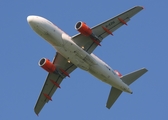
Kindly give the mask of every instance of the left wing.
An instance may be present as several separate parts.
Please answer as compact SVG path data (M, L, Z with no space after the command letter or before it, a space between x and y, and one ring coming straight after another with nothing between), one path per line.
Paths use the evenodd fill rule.
M137 6L135 7L134 7L119 15L104 22L92 28L91 27L93 34L94 34L98 37L100 41L101 41L111 33L118 29L120 27L125 24L127 24L126 21L127 23L130 19L132 17L137 13L143 9L143 7ZM97 46L89 36L85 36L81 34L78 34L74 36L73 35L72 39L77 45L81 47L83 46L85 51L87 51L89 54L93 52L93 51Z
M60 75L61 74L49 73L47 77L41 92L34 109L35 113L38 115L41 110L45 104L46 103L50 100L52 100L51 98L54 93L59 86L62 81L65 77ZM61 68L66 71L66 72L70 74L72 71L76 69L76 66L74 64L70 63L67 62L67 61L61 54L57 53L53 61L54 65Z

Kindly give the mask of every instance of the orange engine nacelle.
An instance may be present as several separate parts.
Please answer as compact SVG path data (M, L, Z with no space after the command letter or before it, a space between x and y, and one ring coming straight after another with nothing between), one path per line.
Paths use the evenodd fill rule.
M86 23L80 21L76 23L75 28L77 31L78 31L82 34L86 36L90 36L92 34L92 30L86 25Z
M49 62L51 61L45 58L42 58L42 60L41 58L38 64L38 65L48 72L52 73L56 70L56 66L51 62Z
M113 71L120 77L122 77L122 74L116 70Z

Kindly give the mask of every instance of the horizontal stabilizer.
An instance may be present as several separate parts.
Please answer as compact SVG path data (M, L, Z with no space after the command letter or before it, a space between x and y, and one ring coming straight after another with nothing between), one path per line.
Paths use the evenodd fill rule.
M132 83L141 76L148 71L146 68L142 68L142 69L136 71L123 76L120 78L122 81L128 85L130 85Z
M121 77L120 79L122 79L122 81L128 85L130 85L132 83L141 76L148 71L146 68L142 68L142 69L136 71ZM109 110L111 107L118 98L122 92L122 91L116 88L112 87L111 88L111 89L107 102L106 106Z
M109 110L111 107L115 102L122 92L122 91L113 87L111 87L111 90L109 95L108 100L106 104L106 106Z

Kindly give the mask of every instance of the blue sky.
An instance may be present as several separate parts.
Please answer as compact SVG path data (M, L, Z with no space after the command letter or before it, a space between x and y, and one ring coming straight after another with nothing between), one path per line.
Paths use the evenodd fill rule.
M53 0L49 1L45 0L36 1L32 0L24 1L18 0L14 1L6 0L0 0L0 15L0 56L1 60L0 65L0 97L0 120L7 120L16 119L14 120L31 119L35 120L38 119L42 120L51 119L68 119L91 120L95 119L100 120L121 120L125 119L134 120L132 119L140 120L144 119L147 120L152 119L154 120L167 118L168 99L167 74L168 49L167 44L168 44L167 23L168 17L167 13L168 9L166 0L131 0L127 1L121 0L98 0L94 2L87 0L63 0L59 1ZM128 23L128 26L124 26L114 32L114 36L109 36L102 42L102 46L97 48L94 53L112 67L124 74L128 73L143 67L146 67L149 71L143 76L130 86L134 93L133 94L123 93L109 111L105 106L110 89L110 86L100 81L91 75L84 71L77 69L71 74L71 78L66 78L61 85L61 89L57 90L53 97L53 101L45 105L38 118L34 112L34 107L45 80L47 73L38 66L38 62L40 58L45 57L52 60L55 53L55 49L40 37L31 29L26 20L28 15L39 15L47 18L71 36L72 36L78 33L74 28L75 23L80 20L85 22L91 27L117 15L136 5L144 6L145 9L132 18Z

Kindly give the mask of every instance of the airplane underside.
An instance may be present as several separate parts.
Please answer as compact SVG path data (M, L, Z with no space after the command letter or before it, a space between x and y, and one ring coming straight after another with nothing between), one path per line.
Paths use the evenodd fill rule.
M128 86L145 73L148 71L144 68L123 76L116 70L114 70L99 58L92 53L96 47L101 46L101 42L109 35L113 35L113 32L123 25L127 25L127 23L130 19L132 17L144 8L140 6L136 6L120 14L96 26L91 28L87 26L85 22L80 21L76 23L75 28L80 34L71 37L64 32L54 24L48 20L42 17L33 15L27 17L27 20L32 29L40 36L53 46L57 52L52 63L49 59L45 58L40 59L39 64L40 68L41 67L48 72L48 75L34 109L36 114L40 114L39 113L43 107L47 102L52 100L51 98L54 93L57 89L61 87L60 85L64 78L70 77L70 73L74 71L78 67L88 72L100 80L110 85L111 89L107 102L106 107L111 109L111 107L123 91L132 94L132 90Z

